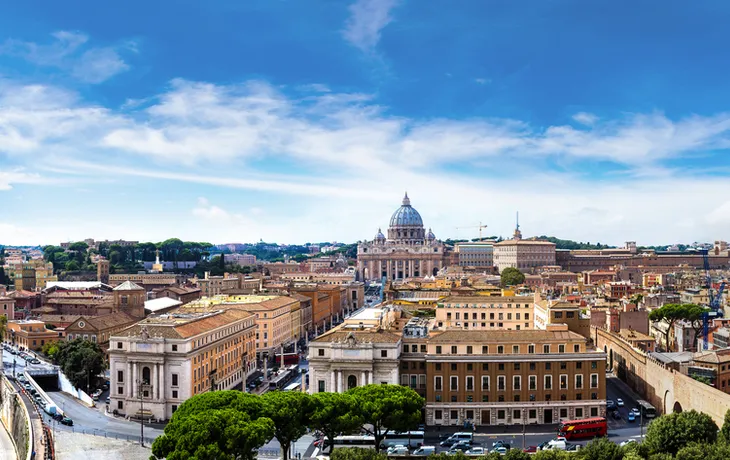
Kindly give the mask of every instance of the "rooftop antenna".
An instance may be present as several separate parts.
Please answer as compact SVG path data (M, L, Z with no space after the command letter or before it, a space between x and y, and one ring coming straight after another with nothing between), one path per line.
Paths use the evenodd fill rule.
M520 240L522 237L521 230L520 232L519 225L519 213L517 210L516 215L516 226L514 234L513 239L518 240Z

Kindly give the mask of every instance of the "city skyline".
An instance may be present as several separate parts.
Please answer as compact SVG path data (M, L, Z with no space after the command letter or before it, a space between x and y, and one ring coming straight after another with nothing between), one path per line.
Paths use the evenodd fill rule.
M83 0L72 6L49 3L43 8L13 3L2 7L0 45L0 194L5 212L0 221L0 244L49 244L86 238L160 241L172 237L218 243L268 241L286 242L370 240L398 206L405 189L437 238L475 239L479 232L456 229L487 223L485 234L510 236L516 210L525 236L541 235L620 246L626 239L647 245L725 239L730 217L727 149L730 144L730 94L724 91L726 24L730 6L718 1L696 6L671 1L664 10L627 2L601 2L589 6L566 0L548 5L466 1L457 10L437 1L358 0L346 2L219 2L214 5L131 2L119 10Z

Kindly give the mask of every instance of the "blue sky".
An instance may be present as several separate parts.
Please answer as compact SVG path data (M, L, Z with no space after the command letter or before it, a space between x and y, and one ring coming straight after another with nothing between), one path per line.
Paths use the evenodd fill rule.
M548 234L577 240L618 244L627 239L649 244L727 239L730 226L730 111L728 2L554 1L268 0L264 1L132 1L113 6L100 2L11 2L0 7L0 244L32 244L90 237L159 240L172 236L216 242L357 240L371 238L398 205L405 189L437 237L476 237L460 227L486 222L492 234L510 235L518 209L524 235Z

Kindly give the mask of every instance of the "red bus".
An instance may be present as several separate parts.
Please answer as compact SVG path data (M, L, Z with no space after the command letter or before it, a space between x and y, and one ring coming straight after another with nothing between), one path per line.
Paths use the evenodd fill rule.
M594 418L590 418L578 420L569 420L561 422L558 432L559 436L564 436L566 440L598 437L607 435L607 419L599 416Z

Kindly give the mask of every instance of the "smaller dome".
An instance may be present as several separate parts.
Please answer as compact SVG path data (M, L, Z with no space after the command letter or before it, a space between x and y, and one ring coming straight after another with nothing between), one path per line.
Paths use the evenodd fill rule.
M378 228L378 231L375 237L375 240L385 240L385 237L380 228Z
M430 227L426 235L426 239L430 240L434 240L435 238L435 236Z

